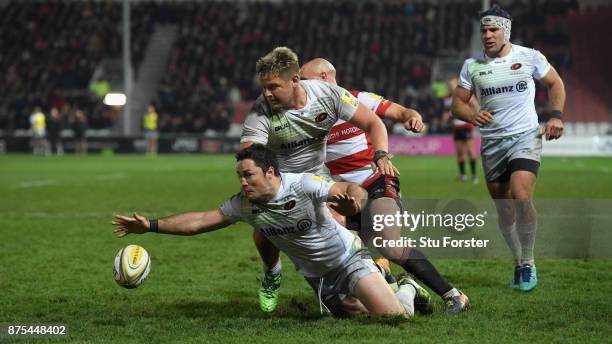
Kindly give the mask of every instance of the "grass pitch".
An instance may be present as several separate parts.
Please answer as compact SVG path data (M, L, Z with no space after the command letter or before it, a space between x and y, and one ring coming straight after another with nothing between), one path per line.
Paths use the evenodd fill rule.
M16 342L65 341L87 343L161 343L242 342L246 343L463 342L605 342L610 340L612 260L538 260L539 285L532 293L524 294L507 289L512 268L509 260L433 260L448 279L471 297L472 309L456 317L441 314L441 302L436 298L438 309L432 316L418 316L410 321L379 323L366 318L338 320L318 314L318 304L312 291L294 271L289 260L283 256L284 272L280 306L273 315L261 314L257 301L261 264L251 240L251 229L245 225L236 225L220 231L195 237L178 237L150 234L119 239L114 237L110 223L113 213L137 212L150 217L159 217L177 212L215 208L238 189L232 156L161 156L154 158L135 156L40 157L9 155L0 157L0 305L0 323L64 323L70 326L70 337L65 339L17 339ZM612 159L545 158L537 186L536 198L612 199ZM404 196L411 198L488 198L484 184L475 185L455 183L456 166L452 158L410 158L394 159L402 174L401 179ZM152 269L148 280L139 288L129 291L116 285L112 276L113 258L118 249L130 243L143 245L152 256Z

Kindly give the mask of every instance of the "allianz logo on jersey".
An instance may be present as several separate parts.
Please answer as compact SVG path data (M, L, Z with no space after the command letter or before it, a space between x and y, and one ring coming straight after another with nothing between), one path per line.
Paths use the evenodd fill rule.
M481 89L481 97L485 97L493 95L512 92L516 91L517 92L523 92L527 90L528 86L526 81L519 81L516 85L512 85L497 87L490 87Z
M280 146L281 149L292 149L307 145L309 145L313 143L323 141L327 136L327 132L326 132L314 137L307 138L300 140L293 141L286 143L282 143Z
M304 232L308 230L312 227L312 220L308 219L299 220L295 226L270 227L262 228L260 229L263 234L267 236L273 236L280 235L296 233L297 231Z

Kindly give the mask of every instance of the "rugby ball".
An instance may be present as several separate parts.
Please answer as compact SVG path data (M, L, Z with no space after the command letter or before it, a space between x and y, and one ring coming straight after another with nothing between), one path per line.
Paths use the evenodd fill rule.
M138 245L128 245L118 251L115 257L113 272L115 281L122 287L130 289L135 288L144 282L150 272L151 264L150 258L148 252L142 247Z

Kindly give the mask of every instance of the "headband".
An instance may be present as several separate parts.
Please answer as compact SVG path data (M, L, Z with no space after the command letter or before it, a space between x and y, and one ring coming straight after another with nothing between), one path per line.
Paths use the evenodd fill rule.
M500 16L488 15L483 17L482 17L480 22L481 26L489 25L498 27L504 31L504 44L509 42L510 38L511 28L511 20Z

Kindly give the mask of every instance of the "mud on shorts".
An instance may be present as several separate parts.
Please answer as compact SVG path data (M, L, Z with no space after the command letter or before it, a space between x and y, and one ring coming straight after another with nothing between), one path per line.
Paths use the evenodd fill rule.
M481 153L486 182L508 182L512 173L519 170L529 171L537 175L541 160L542 142L542 138L539 134L539 127L522 133L499 138L482 138Z
M360 246L339 266L326 273L324 276L319 278L305 277L306 280L315 292L320 303L321 313L325 307L335 316L339 317L343 317L347 316L342 306L342 300L348 296L355 296L355 288L358 282L363 278L372 273L381 273L373 261L367 249Z

